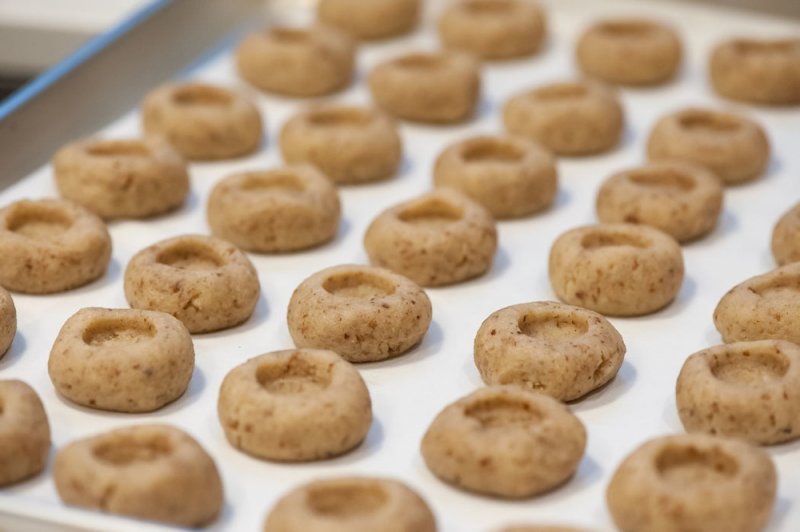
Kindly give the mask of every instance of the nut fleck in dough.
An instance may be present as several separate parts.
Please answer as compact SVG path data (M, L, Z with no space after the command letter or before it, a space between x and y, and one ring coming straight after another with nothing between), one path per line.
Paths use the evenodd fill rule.
M308 97L330 94L346 87L352 81L356 46L352 39L347 35L334 28L322 26L314 26L306 28L296 28L280 26L264 29L245 38L239 46L236 53L237 69L242 78L262 90L291 96Z
M253 314L260 292L260 286L256 270L245 253L226 241L215 238L198 235L185 235L161 241L137 253L129 262L124 275L124 287L126 298L133 308L163 311L181 320L191 333L209 332L229 328L244 322Z
M384 269L368 266L343 265L327 268L307 278L294 290L288 307L287 320L290 333L297 347L333 350L349 362L365 362L382 360L403 354L421 341L431 322L432 310L429 298L419 286L407 278Z
M462 52L443 51L427 53L415 52L403 55L377 65L368 75L368 83L373 99L378 106L395 116L409 121L441 124L462 122L472 118L480 95L481 83L479 65L473 57Z
M51 445L48 419L39 396L28 384L18 380L0 380L0 486L6 486L34 476L44 469Z
M42 199L17 201L0 210L0 279L0 285L13 292L44 294L61 292L82 286L101 277L105 272L111 257L111 238L102 220L84 208L67 200Z
M180 397L188 387L194 367L194 351L191 337L185 326L177 319L163 312L129 309L84 308L70 317L61 328L50 353L48 369L51 380L59 393L74 403L96 409L124 412L148 412L156 410Z
M12 298L8 291L0 286L0 360L7 353L14 340L16 334L17 324L16 309Z
M621 335L603 316L585 309L554 302L534 302L510 306L496 311L483 322L474 340L474 361L487 385L502 384L515 384L531 390L546 394L562 401L574 400L605 384L614 377L622 364L626 349Z
M145 133L163 135L186 158L192 160L208 160L234 158L257 151L262 141L262 121L257 107L245 97L225 88L201 83L181 83L161 86L148 94L142 104L142 123Z
M676 394L678 413L687 432L701 432L747 440L758 444L774 444L796 439L800 434L800 345L778 340L762 340L721 345L703 350L690 356L684 364L677 381Z
M396 36L410 32L416 27L420 9L420 0L319 0L317 15L320 22L336 27L360 39L368 40L381 39Z
M598 221L605 223L632 223L652 226L665 232L680 242L690 241L709 233L716 225L723 205L723 185L717 176L705 168L688 162L660 161L618 172L607 179L599 189L596 202Z
M625 316L634 316L646 314L659 310L674 300L681 286L684 275L684 265L680 246L672 237L657 229L642 225L626 224L600 224L573 229L561 235L552 246L549 259L549 276L553 290L560 299L567 303L584 307L606 315Z
M773 229L771 244L772 253L776 261L780 266L800 261L800 203L798 203L782 216Z
M583 73L610 83L635 86L656 85L664 83L673 78L680 64L682 57L682 45L676 32L669 27L655 20L627 18L605 20L594 24L583 33L578 42L576 52L578 64Z
M725 343L765 339L781 339L800 344L800 262L789 264L764 274L753 277L734 287L723 296L714 312L714 322Z
M708 109L686 108L661 118L651 131L647 145L648 156L650 160L671 159L686 160L706 167L716 174L724 183L730 185L749 181L763 174L770 159L770 146L764 130L755 122L741 116Z
M434 169L434 182L437 187L445 186L458 189L486 207L496 219L516 218L528 215L546 208L552 204L557 191L557 173L555 160L551 154L536 143L520 137L489 136L483 135L461 141L447 148L437 159Z
M285 123L280 132L280 147L284 160L289 164L311 163L337 184L356 184L383 180L395 175L402 157L402 143L393 120L384 113L372 108L335 104L324 104L311 107L298 113Z
M574 474L583 455L586 443L586 431L582 423L564 405L548 396L515 386L490 386L479 390L449 405L437 415L425 434L421 444L421 452L427 466L440 479L461 488L485 494L510 498L530 497L550 490L563 483Z
M399 204L386 210L374 219L365 233L364 245L372 264L390 269L423 286L437 286L461 282L481 275L490 269L497 247L497 233L494 220L489 212L478 203L453 189L440 188L416 198Z
M367 387L356 369L333 351L310 349L297 349L272 352L252 358L232 370L226 375L219 392L218 411L220 422L231 445L252 455L270 460L289 461L307 461L324 459L340 455L359 445L365 438L372 422L371 400Z
M709 67L711 83L716 92L726 98L759 104L776 105L800 105L800 39L781 39L761 40L740 38L723 41L715 47L710 57Z
M620 101L612 90L596 82L576 81L549 84L514 95L505 104L503 110L503 121L509 134L525 137L537 142L559 155L574 156L589 155L609 151L619 144L624 125L624 113Z
M294 489L279 499L268 515L264 524L263 532L435 532L437 528L434 516L427 504L420 496L404 484L391 479L363 477L335 477L329 479L317 480Z
M336 188L328 178L310 165L300 165L264 171L250 171L233 174L218 182L209 196L207 216L213 234L247 251L270 253L300 250L319 245L333 239L338 229L340 217L340 201Z
M108 140L92 139L73 142L60 149L52 159L56 185L61 196L81 205L104 219L129 218L145 218L170 211L182 205L189 191L190 185L186 164L182 157L163 137L156 136L142 139L126 139Z
M471 53L484 59L507 59L530 55L538 51L544 39L546 31L546 21L544 12L538 4L532 0L460 0L445 9L438 22L439 37L446 48L460 50Z
M658 437L646 442L630 454L620 465L607 488L606 497L609 510L617 527L625 531L650 532L722 531L731 532L756 532L763 529L770 517L775 498L777 481L775 468L768 454L762 450L744 442L699 434Z
M216 519L223 505L223 486L214 461L190 435L169 425L151 424L117 429L73 442L64 447L56 456L53 473L56 489L64 504L182 526L197 527L205 525Z

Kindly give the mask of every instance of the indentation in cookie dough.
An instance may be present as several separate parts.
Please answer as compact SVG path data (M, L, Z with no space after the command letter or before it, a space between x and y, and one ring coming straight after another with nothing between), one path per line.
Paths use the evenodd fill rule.
M557 83L537 89L534 93L537 98L544 100L557 100L564 99L581 98L588 95L588 90L585 85L576 83Z
M134 343L152 338L156 336L156 330L153 324L145 318L135 319L99 319L94 321L83 331L82 338L85 343L92 346L126 344Z
M299 356L295 355L282 363L266 363L258 367L256 371L256 378L260 385L271 393L282 394L314 393L325 389L330 383L331 379L330 366L323 366L312 364Z
M690 486L704 485L713 486L720 482L723 482L735 476L739 469L738 462L732 457L718 448L703 450L692 447L682 446L668 446L659 453L656 459L656 467L659 474L665 482L675 485L676 488Z
M660 167L644 167L629 172L629 178L634 184L651 188L655 188L674 193L689 192L696 186L695 180L689 175L674 168Z
M784 302L793 305L800 295L800 275L781 275L773 278L764 283L758 284L754 284L750 289L761 297L768 298L778 303Z
M519 328L522 333L533 338L551 342L565 342L577 337L584 335L588 332L588 321L583 317L577 315L571 316L561 316L553 314L547 314L534 313L522 315L518 323Z
M738 130L742 124L732 116L696 109L682 113L679 118L680 125L685 129L695 131L704 131L712 133L717 133L732 132Z
M7 229L29 239L54 241L59 239L62 233L68 230L74 221L65 211L34 203L26 204L17 204L7 219Z
M524 156L523 150L513 143L494 138L481 138L465 145L462 154L464 160L469 163L491 162L494 163L515 163L520 161Z
M441 56L430 54L419 53L417 54L409 54L399 58L394 61L394 65L411 70L433 70L441 68L443 65L445 60Z
M479 400L465 408L465 415L475 419L485 428L528 427L541 421L542 415L529 403L515 399L501 396Z
M439 197L431 197L410 205L405 208L398 213L398 218L402 221L410 224L430 226L436 228L458 221L465 215L462 208Z
M498 13L504 13L508 11L512 8L513 4L512 0L469 0L463 4L465 9L477 15L486 15Z
M388 501L388 495L382 487L377 484L358 484L344 484L329 486L318 486L309 490L307 497L308 505L314 513L329 517L347 518L374 513Z
M281 42L286 43L303 43L307 41L309 37L309 34L307 30L296 28L287 28L283 27L281 28L272 28L267 31L268 35Z
M653 31L653 25L643 21L637 21L633 20L629 21L619 20L614 21L607 21L598 25L598 30L605 35L615 37L629 37L636 38L644 36Z
M136 140L110 140L94 142L87 146L86 150L89 155L100 157L150 157L150 151L144 142Z
M387 296L393 294L395 290L395 285L390 281L379 276L364 272L349 272L347 273L339 273L332 275L325 280L322 285L325 290L331 294L344 297L359 298L369 298Z
M797 41L786 40L784 41L768 41L746 40L736 40L734 45L736 52L742 54L764 55L783 54L790 54L798 49Z
M104 439L93 448L93 454L98 459L117 466L129 466L137 463L148 462L168 456L172 451L172 447L167 438L159 434L155 434L145 438L133 438L125 437Z
M639 248L648 248L651 243L642 236L617 232L611 232L598 230L584 236L581 242L583 249L594 249L606 247L614 247L627 246Z
M367 109L352 107L326 107L316 109L309 113L308 118L309 122L313 125L323 127L341 127L345 126L352 127L362 127L367 125L372 121L373 117L372 113Z
M157 257L157 261L162 264L176 268L186 270L212 270L223 266L224 262L214 250L198 242L180 242L162 251Z
M204 85L185 85L177 88L173 94L173 100L176 104L188 106L227 106L233 103L233 98L230 93L220 88Z
M305 187L303 183L294 173L286 171L272 171L268 172L257 172L249 173L241 183L240 188L245 191L254 192L270 192L299 193L304 191Z
M735 355L710 361L710 370L716 378L730 384L741 385L760 385L780 380L787 373L790 364L788 359L782 352L769 350L745 350L740 352L735 352Z

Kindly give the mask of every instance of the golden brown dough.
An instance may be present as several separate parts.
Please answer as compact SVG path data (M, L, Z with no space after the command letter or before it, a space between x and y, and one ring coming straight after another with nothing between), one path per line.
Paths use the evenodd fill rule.
M45 467L51 445L48 419L39 396L29 385L19 380L0 380L0 487L9 485L31 477L42 471Z
M320 0L317 13L318 19L322 22L338 28L360 39L369 40L380 39L402 35L413 30L417 24L420 10L420 0Z

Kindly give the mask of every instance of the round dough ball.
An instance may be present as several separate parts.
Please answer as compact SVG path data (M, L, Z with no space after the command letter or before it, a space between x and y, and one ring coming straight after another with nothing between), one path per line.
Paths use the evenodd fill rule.
M262 121L258 108L243 96L225 88L201 83L186 83L163 85L150 92L142 103L142 126L146 134L161 134L186 158L192 160L209 160L234 158L258 151L262 141Z
M0 255L3 259L0 263L0 285L11 291L34 294L47 294L65 291L82 286L101 277L105 272L111 257L111 238L102 220L84 208L67 200L43 199L17 201L0 210Z
M474 361L486 385L514 384L530 390L543 393L562 401L574 401L613 379L623 362L626 348L621 335L603 316L585 309L554 302L533 302L506 307L491 314L481 325L474 342Z
M583 455L586 443L586 431L580 420L561 403L547 396L515 386L490 386L479 390L449 405L438 414L423 437L421 451L427 467L440 479L461 488L484 494L509 498L530 497L550 490L563 483L574 474Z
M280 132L280 147L284 160L289 164L312 164L337 184L357 184L383 180L395 175L402 158L402 142L392 119L383 113L371 108L336 104L324 104L311 107L298 113L285 123Z
M766 339L783 339L800 345L800 262L789 264L764 274L753 277L734 287L723 296L713 313L714 323L725 343Z
M670 161L660 161L618 172L607 179L600 188L597 196L596 207L599 221L603 223L631 223L648 225L661 230L681 242L693 240L710 232L716 225L721 212L723 200L723 185L717 176L703 167L688 162Z
M105 219L128 218L146 218L181 207L189 191L190 185L186 164L182 157L163 137L155 136L142 139L127 139L107 140L93 139L74 142L60 149L52 159L56 185L61 196L82 206Z
M706 167L719 177L725 184L732 185L752 180L764 173L770 158L770 146L764 130L755 122L741 116L708 109L686 108L660 118L649 135L647 146L648 157L652 161L663 159L676 159L689 161Z
M201 527L216 519L223 506L223 486L214 461L192 437L181 430L168 425L150 424L117 429L73 442L65 446L56 456L53 474L56 489L64 504L186 527Z
M403 354L422 341L431 321L432 311L430 300L424 291L412 281L385 269L368 266L342 265L327 268L310 276L295 289L289 303L287 317L289 331L297 347L333 350L349 362L366 362L383 360Z
M236 66L241 77L259 89L289 96L308 97L319 96L336 92L350 84L353 74L356 46L349 36L334 28L322 26L299 28L276 26L250 35L243 40L236 52Z
M525 137L539 143L558 155L576 156L597 154L611 150L619 143L624 126L624 113L619 99L610 89L598 83L586 81L552 83L512 96L505 104L503 110L503 121L506 129L510 134Z
M776 105L800 105L800 39L776 39L762 40L739 38L721 42L714 49L710 57L709 69L711 83L715 91L723 97L757 104Z
M729 532L756 532L762 530L769 519L774 504L776 491L776 470L767 452L743 442L698 434L659 437L646 442L634 451L622 462L609 483L606 494L607 504L614 521L621 530L633 530L641 532L681 532L689 530L717 530Z
M381 478L359 477L337 477L311 482L294 489L279 499L268 515L264 524L263 532L436 532L437 528L434 516L427 504L418 494L399 481Z
M553 290L560 299L567 303L587 308L606 315L623 316L637 316L654 312L668 305L677 295L684 277L684 265L680 246L673 238L659 230L644 225L624 224L601 224L573 229L561 235L552 246L549 259L549 276Z
M185 326L177 319L163 312L128 309L83 308L70 317L61 328L50 353L47 370L58 393L74 403L95 409L123 412L151 412L171 403L182 395L188 387L193 372L195 355L191 337Z
M140 251L129 262L124 274L124 288L126 299L133 308L166 312L179 319L191 333L211 332L232 327L246 321L253 314L260 292L260 286L256 270L246 254L228 242L216 238L197 235L186 235L163 240Z
M531 55L540 49L546 33L546 17L540 6L534 0L459 0L445 9L438 22L439 35L444 47L471 53L484 59L508 59Z
M369 40L380 39L397 36L411 32L417 25L420 9L420 0L319 0L317 14L320 22L336 27L360 39Z
M218 182L209 196L207 215L209 225L214 236L224 239L247 251L267 253L278 253L304 249L320 245L334 238L339 226L341 206L337 190L328 178L310 165L300 165L264 171L250 171L233 174Z
M41 472L45 467L51 444L48 419L39 396L28 384L18 380L0 380L0 486L7 486L31 477Z
M356 369L333 351L310 349L298 349L272 352L252 358L230 371L223 381L219 392L218 411L220 422L231 445L256 457L281 461L307 461L325 459L340 455L358 446L365 438L372 422L371 400L367 387Z
M17 324L16 309L12 298L8 291L0 286L0 360L7 353L14 340L16 334Z
M479 65L470 55L459 52L423 52L408 53L382 63L373 68L368 77L368 83L373 99L377 105L396 117L415 122L447 124L466 121L473 116L480 94L481 83Z
M537 144L520 137L488 136L482 135L459 142L447 148L437 159L434 169L434 182L437 187L445 186L457 189L483 205L497 219L517 218L531 214L549 207L554 201L557 190L557 172L555 160L549 152Z
M635 86L657 85L667 82L675 76L682 58L682 48L680 40L675 31L666 25L654 20L631 18L620 18L601 21L590 26L579 39L576 50L577 62L583 73L610 83Z
M794 262L800 262L800 202L799 202L782 216L773 229L771 244L772 254L779 266L782 266Z
M778 340L731 343L706 349L691 355L683 365L676 386L676 399L679 416L687 432L702 432L745 440L761 444L774 444L796 439L800 434L800 345Z

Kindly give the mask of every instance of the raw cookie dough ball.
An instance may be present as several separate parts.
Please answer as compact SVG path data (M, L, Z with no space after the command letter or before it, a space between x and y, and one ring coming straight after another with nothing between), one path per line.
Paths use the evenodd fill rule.
M461 141L447 148L437 159L434 169L434 182L437 187L445 186L458 189L486 207L496 219L502 219L522 217L544 209L552 204L557 191L557 173L555 160L551 154L537 144L520 137L489 136L483 135Z
M648 158L652 161L662 159L675 159L689 161L706 167L717 175L727 185L742 183L754 179L762 174L765 170L770 158L770 146L764 130L755 122L741 116L708 109L686 108L662 117L656 124L650 134L647 145Z
M250 171L233 174L218 182L210 194L208 204L208 222L214 235L226 240L247 251L270 253L294 251L316 246L331 240L338 230L340 217L340 201L336 188L327 177L310 165L299 165L264 171Z
M320 22L336 27L360 39L368 40L379 39L401 35L412 31L417 24L420 7L420 0L319 0L317 15Z
M415 52L403 55L377 65L368 75L368 83L373 99L378 106L395 116L409 121L444 124L462 122L472 117L480 95L480 72L478 63L469 54L442 51L425 53Z
M262 141L262 121L257 107L245 97L225 88L201 83L182 83L161 86L147 95L142 105L142 123L145 133L163 135L185 157L192 160L206 160L236 158L257 151Z
M781 339L800 344L800 262L789 264L764 274L753 277L734 287L723 296L714 312L714 322L725 343L742 341L768 339Z
M363 477L337 477L314 481L294 489L280 499L271 510L264 524L263 532L436 532L437 528L434 516L427 504L420 496L404 484L391 479Z
M676 384L676 399L679 416L687 432L701 432L741 439L760 444L774 444L796 439L800 434L800 345L778 340L731 343L706 349L689 356L683 366Z
M513 384L548 395L562 401L574 400L605 384L614 377L622 364L626 350L621 334L602 316L586 309L554 302L534 302L510 306L496 311L483 322L474 340L474 361L487 385Z
M124 412L150 412L158 409L180 397L188 387L194 367L194 351L191 337L185 326L177 319L163 312L127 309L83 308L70 317L62 327L51 350L48 365L49 375L57 391L69 400L80 405L101 410Z
M322 26L314 26L306 28L296 28L280 26L269 28L246 37L237 49L236 56L237 69L242 78L262 90L290 96L307 97L326 95L346 87L352 81L356 46L352 39L347 35L334 28Z
M48 419L39 396L28 384L18 380L0 380L0 486L6 486L34 476L44 469L51 445Z
M561 403L547 396L515 386L490 386L479 390L452 403L439 413L425 433L421 446L422 455L428 468L440 479L461 488L484 494L509 498L530 497L550 490L563 483L574 474L583 455L586 443L586 431L582 423Z
M546 32L546 21L544 13L540 6L534 0L460 0L447 7L438 22L439 37L446 48L460 50L471 53L484 59L509 59L533 54L539 50Z
M163 137L154 136L148 138L107 140L93 139L78 141L67 145L59 150L53 158L56 185L61 196L81 205L104 219L127 218L146 218L178 208L182 205L189 191L190 186L186 163L180 155Z
M618 468L607 488L606 497L609 510L616 524L621 530L643 532L675 532L715 530L730 532L756 532L763 529L770 517L776 494L776 470L768 454L762 450L744 442L697 434L659 437L646 442L630 454Z
M124 275L124 287L126 298L133 308L163 311L181 320L191 333L209 332L229 328L244 322L253 314L260 292L260 286L257 273L246 254L228 242L216 238L197 235L186 235L163 240L137 253L129 262Z
M552 83L513 96L504 104L503 119L506 129L510 134L525 137L537 142L559 155L575 156L595 154L611 150L618 144L624 127L624 113L617 96L608 88L598 83L586 81Z
M311 107L298 113L285 123L280 133L280 147L284 160L289 164L311 163L337 184L357 184L382 180L395 175L402 157L402 143L393 120L383 113L371 108L337 104L325 104Z
M307 461L324 459L340 455L359 445L365 438L372 422L371 400L367 387L356 369L333 351L310 349L298 349L273 352L252 358L232 370L226 375L219 392L218 411L220 422L231 445L256 457L281 461ZM263 412L272 412L267 417Z
M0 360L6 354L13 342L16 332L17 326L16 309L12 298L8 291L0 286Z
M343 265L327 268L307 278L294 290L288 307L287 320L290 333L297 347L333 350L349 362L365 362L382 360L403 354L421 341L431 322L432 310L429 298L421 288L407 278L384 269L368 266Z
M673 78L681 62L682 50L680 39L673 29L657 21L631 18L621 18L602 21L591 25L579 39L576 50L578 64L583 73L610 83L637 86L656 85L664 83Z
M84 208L69 201L54 199L19 200L0 210L0 254L3 258L0 262L0 285L13 292L36 294L47 294L65 291L82 286L101 277L105 272L111 257L111 238L102 220Z
M600 224L572 229L561 235L552 246L549 259L549 276L554 292L563 302L584 307L606 315L625 316L637 316L654 312L669 304L676 296L684 278L684 265L680 246L673 238L659 230L644 225L624 224Z
M223 505L223 486L214 461L192 437L181 430L168 425L150 424L117 429L73 442L64 447L56 456L53 473L56 489L64 504L186 527L200 527L216 519Z
M800 38L763 40L747 39L731 39L718 44L711 54L709 67L711 83L716 92L726 98L759 104L776 105L800 105Z
M800 203L798 203L782 216L773 229L771 244L772 253L776 261L780 266L800 261Z
M723 198L723 185L717 176L705 168L688 162L670 161L660 161L618 172L607 179L602 185L597 195L596 206L599 221L605 223L631 223L649 225L665 232L680 242L686 242L707 234L715 227L722 208Z
M364 244L372 265L388 268L423 286L437 286L461 282L481 275L490 269L497 247L497 233L494 220L489 212L478 203L457 191L447 188L440 188L414 199L399 204L386 210L374 219L365 233Z

